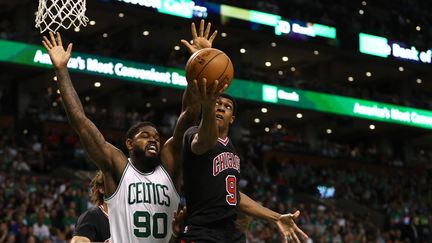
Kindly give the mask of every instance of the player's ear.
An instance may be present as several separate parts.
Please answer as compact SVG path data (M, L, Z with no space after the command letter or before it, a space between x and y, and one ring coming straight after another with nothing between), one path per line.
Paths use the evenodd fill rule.
M235 118L234 114L231 118L230 123L231 124L234 122Z
M132 150L133 146L132 145L132 141L133 143L132 139L128 138L127 138L125 142L126 147L128 150Z

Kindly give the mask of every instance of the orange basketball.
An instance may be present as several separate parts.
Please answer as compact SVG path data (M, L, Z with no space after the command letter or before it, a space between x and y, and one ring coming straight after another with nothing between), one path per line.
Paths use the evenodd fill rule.
M198 51L193 54L189 59L186 65L186 78L189 83L196 79L199 83L203 78L207 78L207 86L212 85L215 80L219 80L218 89L223 87L226 84L230 85L233 79L234 71L232 63L229 57L223 52L217 49L211 48L206 48Z

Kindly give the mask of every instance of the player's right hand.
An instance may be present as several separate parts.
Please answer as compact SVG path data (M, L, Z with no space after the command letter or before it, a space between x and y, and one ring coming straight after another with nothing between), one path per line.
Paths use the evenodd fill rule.
M183 39L181 41L182 44L187 48L190 53L191 54L192 54L199 50L206 48L211 48L212 46L213 41L217 35L217 30L213 32L213 34L209 37L211 27L211 23L208 23L206 28L204 31L205 21L202 19L200 23L199 32L199 36L197 33L196 26L195 28L195 23L192 22L191 26L192 38L192 44L187 41Z
M294 220L298 218L301 212L297 210L294 214L289 213L281 215L279 218L276 222L277 227L282 239L282 243L294 242L299 243L301 242L297 235L298 233L305 242L308 238L309 238L307 234L306 234L295 224Z
M64 50L62 42L60 33L56 32L56 37L53 36L55 35L51 32L48 34L50 35L50 39L49 39L45 36L43 36L43 38L42 42L45 47L47 50L53 65L56 69L60 68L64 68L67 67L67 64L70 58L72 50L72 43L69 44L66 51Z
M204 78L198 82L197 80L193 80L193 82L189 85L191 85L190 90L191 93L198 102L200 102L204 109L207 108L213 108L215 104L216 100L228 87L226 83L222 88L218 89L219 80L215 80L212 84L208 85L207 84L207 80L208 79Z

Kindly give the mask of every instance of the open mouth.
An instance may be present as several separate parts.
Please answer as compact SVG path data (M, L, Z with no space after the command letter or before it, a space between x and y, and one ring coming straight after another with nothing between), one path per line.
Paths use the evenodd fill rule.
M224 118L222 115L218 114L216 114L216 119L223 120Z
M157 146L153 144L151 144L147 146L146 149L148 152L153 153L157 153Z

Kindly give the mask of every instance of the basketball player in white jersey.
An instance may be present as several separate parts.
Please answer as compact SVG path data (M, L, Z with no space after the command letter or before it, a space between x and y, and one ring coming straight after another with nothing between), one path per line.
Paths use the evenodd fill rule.
M186 91L184 97L185 105L178 121L173 135L161 149L159 135L155 126L149 122L143 122L136 124L129 129L126 135L126 144L129 154L129 158L120 150L107 142L99 130L86 116L78 96L74 88L68 72L67 66L72 50L72 43L64 50L60 34L55 37L53 33L50 33L50 39L43 37L43 44L48 51L50 57L56 73L61 96L70 124L78 134L83 145L89 156L104 174L106 201L108 206L110 221L111 243L127 242L131 243L138 242L167 242L171 239L172 230L173 212L177 210L179 202L179 198L173 181L178 180L179 166L175 159L180 157L183 133L191 124L188 113L197 107L191 104L197 104L190 92ZM216 92L217 82L215 82L213 90L214 94L223 92L226 87ZM209 38L205 37L210 45L215 36L216 32ZM199 41L194 45L198 49L205 48L198 45ZM197 90L197 82L191 89Z

